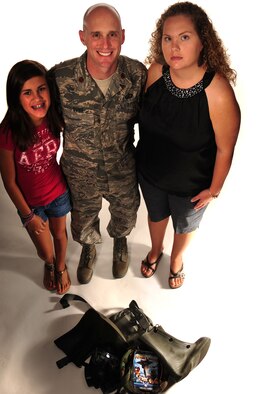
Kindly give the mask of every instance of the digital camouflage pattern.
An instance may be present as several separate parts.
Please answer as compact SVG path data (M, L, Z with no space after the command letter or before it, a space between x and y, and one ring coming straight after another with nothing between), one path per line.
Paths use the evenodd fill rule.
M137 212L140 200L136 177L134 138L134 125L137 121L137 116L146 79L146 68L141 62L120 55L117 71L112 77L109 88L105 97L86 69L86 51L81 57L69 60L55 66L51 71L55 77L59 92L62 109L66 125L64 136L64 145L61 164L71 191L73 205L71 226L73 239L81 243L94 243L101 242L98 214L102 206L102 196L108 201L111 218L107 228L110 237L120 237L128 235L135 225Z

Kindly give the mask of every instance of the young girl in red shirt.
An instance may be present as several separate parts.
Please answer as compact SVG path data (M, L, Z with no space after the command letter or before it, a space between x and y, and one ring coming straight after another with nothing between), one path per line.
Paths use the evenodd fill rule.
M10 198L16 207L22 222L36 248L38 255L45 263L43 285L48 290L56 290L58 294L64 294L69 288L71 283L65 262L67 244L66 215L71 209L70 197L65 178L57 161L57 154L60 144L60 135L64 126L63 120L51 99L52 86L47 77L47 71L44 66L35 61L24 60L15 64L11 69L8 75L6 88L8 109L0 126L0 170L5 188Z

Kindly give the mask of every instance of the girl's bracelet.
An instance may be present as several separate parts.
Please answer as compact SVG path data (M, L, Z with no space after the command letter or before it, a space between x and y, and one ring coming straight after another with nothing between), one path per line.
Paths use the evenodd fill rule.
M21 217L23 223L23 227L27 227L27 225L31 222L35 215L33 210L31 210L30 214L24 217Z

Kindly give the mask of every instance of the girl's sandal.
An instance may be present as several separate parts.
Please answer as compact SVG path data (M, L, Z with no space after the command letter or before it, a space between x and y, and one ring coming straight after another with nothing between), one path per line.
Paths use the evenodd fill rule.
M153 276L157 269L159 263L163 255L162 251L161 253L155 262L150 263L148 259L148 254L144 260L142 260L141 267L141 273L145 278L149 278ZM143 269L144 267L148 270L152 271L147 275L142 271L142 267ZM155 266L154 268L152 267Z
M185 276L184 272L183 271L183 264L181 268L177 273L174 273L170 268L170 275L168 280L169 282L169 287L172 289L176 289L182 286L184 282ZM180 284L176 285L172 285L171 283L172 283L174 279L181 279L181 280Z
M71 283L71 282L67 268L67 266L65 266L64 270L58 271L56 271L56 277L57 287L56 285L57 290L57 294L61 295L65 293L69 290ZM67 281L65 285L64 284L63 279L63 275L66 275L67 277Z
M53 264L45 263L44 266L44 273L43 284L46 289L50 291L52 291L56 289L56 284L55 269L55 265Z

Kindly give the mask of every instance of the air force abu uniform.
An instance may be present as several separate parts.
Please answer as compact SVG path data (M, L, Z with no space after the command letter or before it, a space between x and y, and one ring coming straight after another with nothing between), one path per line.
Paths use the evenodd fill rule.
M64 136L64 147L61 160L61 164L71 190L73 206L71 227L73 238L82 244L90 244L101 242L98 215L102 205L102 196L109 202L109 209L111 216L107 229L110 236L115 238L127 236L135 225L137 212L140 202L136 176L134 150L134 125L137 121L137 116L146 78L146 68L141 62L120 55L116 72L112 77L110 84L105 96L86 69L86 52L80 57L66 61L54 67L55 78L59 90L62 109L66 124Z

